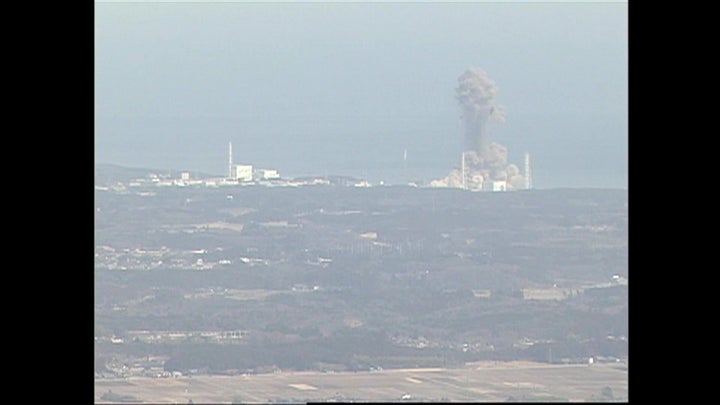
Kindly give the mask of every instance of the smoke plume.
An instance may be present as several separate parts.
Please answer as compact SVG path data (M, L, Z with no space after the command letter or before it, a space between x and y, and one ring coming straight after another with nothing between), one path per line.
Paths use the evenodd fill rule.
M484 70L476 68L470 68L458 78L458 86L456 90L456 98L460 105L465 129L465 150L476 151L482 155L487 147L487 124L491 121L504 122L505 118L503 107L494 103L497 92L497 87Z
M464 127L464 144L463 161L460 168L452 171L446 178L432 181L429 185L440 187L461 187L475 190L491 188L493 182L505 182L507 189L522 188L524 178L516 165L507 163L508 152L506 147L497 143L488 141L488 124L492 122L505 123L505 109L494 101L498 91L496 86L484 70L477 68L469 68L458 79L458 86L456 90L456 99L460 105Z

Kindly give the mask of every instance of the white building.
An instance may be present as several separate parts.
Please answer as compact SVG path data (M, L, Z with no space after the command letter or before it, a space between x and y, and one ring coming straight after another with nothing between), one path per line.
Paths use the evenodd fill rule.
M496 192L497 191L506 191L507 189L507 182L505 181L493 181L492 184L492 191Z
M368 188L366 187L371 187L371 185L368 181L364 180L359 182L358 182L353 185L355 187L363 187Z
M260 169L256 170L256 177L259 179L264 180L279 179L280 177L279 173L277 170L273 169Z
M253 165L234 165L233 170L234 168L233 175L234 173L233 179L241 181L252 181L253 177Z
M186 181L190 179L190 173L188 172L182 172L181 175L181 180L182 180Z

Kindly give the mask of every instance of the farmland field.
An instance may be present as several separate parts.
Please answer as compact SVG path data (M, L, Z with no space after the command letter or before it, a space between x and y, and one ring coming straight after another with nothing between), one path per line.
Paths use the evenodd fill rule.
M116 394L133 396L145 402L160 403L187 403L191 400L195 403L247 403L329 401L485 401L494 402L512 399L527 401L587 401L598 397L603 389L611 388L614 399L628 399L628 371L624 364L556 365L528 362L483 362L466 364L463 368L450 369L431 368L387 370L368 372L323 373L319 372L280 372L260 375L214 376L207 375L164 379L142 378L127 378L127 385L118 385L111 380L95 380L95 402L102 403L100 397L109 390Z

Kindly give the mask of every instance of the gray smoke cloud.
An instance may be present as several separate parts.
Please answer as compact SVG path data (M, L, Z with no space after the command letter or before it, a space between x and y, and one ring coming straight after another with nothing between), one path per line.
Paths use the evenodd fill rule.
M503 123L505 119L504 108L494 102L498 90L496 86L484 70L477 68L469 68L458 79L458 86L456 90L456 98L461 107L463 120L465 128L465 150L479 152L482 156L487 146L487 124L492 121Z
M460 105L464 127L464 155L465 179L460 168L452 171L446 178L432 181L429 185L439 187L464 187L470 189L486 189L494 182L505 182L507 189L518 189L523 187L524 177L516 165L507 163L508 152L506 147L497 143L488 141L488 126L489 122L505 123L505 108L494 101L498 91L497 87L484 70L477 68L469 68L458 79L458 86L456 90L456 99Z

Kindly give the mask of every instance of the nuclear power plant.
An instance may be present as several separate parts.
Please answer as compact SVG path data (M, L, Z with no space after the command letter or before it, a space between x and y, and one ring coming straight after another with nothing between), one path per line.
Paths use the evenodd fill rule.
M228 181L235 182L250 182L256 180L273 180L281 178L278 171L274 169L261 169L253 170L253 165L249 164L234 164L233 159L232 142L229 142L228 147Z
M489 141L489 127L490 122L505 123L505 108L495 102L497 87L484 70L476 68L470 68L459 77L456 92L456 99L460 106L464 128L464 148L460 160L460 168L453 170L447 177L430 182L430 187L452 187L475 191L505 191L531 188L529 154L525 153L525 173L521 174L518 166L507 162L508 152L506 147L498 143Z
M506 147L489 139L491 123L505 123L505 107L498 104L495 99L498 92L497 86L484 70L477 68L468 68L458 79L458 85L455 91L455 98L459 104L463 126L463 150L460 157L459 168L454 169L445 178L429 181L428 187L447 187L475 191L485 191L500 192L532 188L530 157L529 151L524 153L524 170L522 174L517 164L508 163L508 151ZM250 164L238 164L233 162L233 151L231 141L228 146L228 177L225 182L232 184L245 183L261 180L272 180L281 179L276 169L256 169ZM407 148L403 152L403 166L407 160ZM321 184L315 179L311 184ZM363 186L369 186L368 182L363 182Z
M505 108L496 102L497 87L484 70L477 68L470 68L459 76L455 96L460 108L463 134L463 149L460 155L459 165L444 178L430 181L428 184L423 181L406 183L411 186L458 188L463 190L500 192L527 189L532 189L531 164L529 151L524 153L524 169L522 173L516 164L508 163L508 151L506 147L496 142L490 142L490 123L505 123ZM234 162L232 142L228 142L227 176L200 179L186 171L181 173L179 179L169 179L152 174L151 182L159 186L175 185L182 186L204 185L213 187L241 185L290 186L333 184L358 187L368 187L372 186L367 180L341 176L305 177L292 180L282 179L277 169L257 169L251 164ZM403 149L403 170L407 172L408 148ZM144 179L136 179L130 186L143 183ZM381 186L386 183L379 181Z

